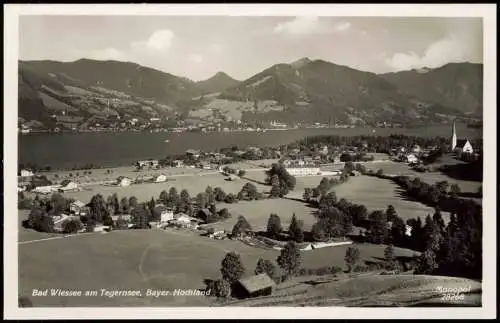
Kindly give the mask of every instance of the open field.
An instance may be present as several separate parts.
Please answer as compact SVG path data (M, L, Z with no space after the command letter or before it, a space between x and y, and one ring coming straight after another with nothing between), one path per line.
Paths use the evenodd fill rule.
M304 221L304 230L309 231L311 227L317 220L311 212L315 210L309 207L304 203L298 201L286 199L266 199L257 201L243 201L233 204L227 204L223 203L218 205L219 209L226 207L233 216L225 221L205 225L208 227L212 227L217 230L222 230L231 231L239 216L243 215L251 225L254 231L266 231L269 214L274 213L280 216L282 227L286 230L288 229L293 213L295 213L298 219Z
M482 287L480 282L466 279L451 277L403 274L404 275L380 275L370 273L358 275L335 277L322 277L321 279L308 277L295 278L279 286L275 294L255 299L249 299L238 301L230 301L223 305L236 306L346 306L350 307L371 306L422 306L433 304L459 306L481 306ZM471 290L463 293L465 299L457 303L442 301L443 293L439 291L439 288Z
M382 168L385 174L398 175L403 175L415 177L419 177L422 181L427 183L432 184L439 181L448 181L449 184L458 184L462 192L469 192L476 193L482 182L460 180L454 179L440 172L431 172L423 173L412 170L408 165L404 163L390 162L382 162L378 163L366 163L365 165L368 170L370 169L376 171Z
M19 245L19 287L20 295L29 297L35 306L208 306L214 300L199 296L187 296L183 297L163 296L159 298L145 296L147 288L159 290L195 289L204 287L203 278L216 279L220 277L220 264L225 254L231 250L239 253L246 268L246 275L251 275L259 258L275 260L280 252L250 247L238 241L226 240L220 241L198 236L191 232L174 230L135 230L131 231L116 231L104 234L96 233L61 239L43 241ZM142 297L117 297L111 298L99 296L91 297L31 297L32 289L61 288L67 290L96 290L100 293L100 289L115 290L142 290ZM347 245L302 252L304 267L315 268L334 265L344 267L344 258ZM358 244L362 260L376 260L383 257L384 245ZM395 256L413 256L413 251L395 248Z
M399 186L389 180L366 176L359 176L357 177L351 177L349 181L333 188L338 198L344 198L348 201L365 205L369 212L377 210L385 210L388 205L393 205L398 215L405 221L411 218L421 217L423 221L428 214L434 214L434 209L418 202L406 200L399 195ZM443 218L445 222L449 222L449 213L442 212Z

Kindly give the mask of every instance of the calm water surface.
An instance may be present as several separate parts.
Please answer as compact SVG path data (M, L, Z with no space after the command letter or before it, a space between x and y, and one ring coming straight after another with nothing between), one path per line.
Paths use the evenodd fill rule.
M238 147L253 146L274 146L289 143L307 136L329 134L345 136L366 135L376 135L387 136L394 133L429 137L436 136L450 136L450 126L434 126L426 128L402 129L378 129L373 133L371 128L339 129L300 129L281 131L254 132L210 133L123 133L90 133L55 135L51 134L39 134L19 135L19 150L18 155L19 163L34 163L41 166L50 165L54 167L71 167L90 163L107 166L130 165L141 159L154 158L162 158L169 155L182 153L188 149L200 149L204 151L237 145ZM477 138L482 138L482 130L472 129L457 125L458 137ZM169 142L165 143L166 138Z

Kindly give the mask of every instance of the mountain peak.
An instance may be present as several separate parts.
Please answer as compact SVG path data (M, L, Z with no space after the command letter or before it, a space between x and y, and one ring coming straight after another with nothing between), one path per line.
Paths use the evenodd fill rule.
M313 62L307 57L303 57L298 60L295 61L290 64L293 68L300 68L305 65L311 63L309 62Z

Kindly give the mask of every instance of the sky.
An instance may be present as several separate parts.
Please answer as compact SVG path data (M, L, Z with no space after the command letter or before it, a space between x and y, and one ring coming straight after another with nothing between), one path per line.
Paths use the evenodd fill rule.
M171 16L45 16L21 16L19 22L19 59L24 60L40 60L73 61L83 58L132 62L197 81L209 78L220 70L239 80L243 80L277 63L290 63L303 57L324 60L369 72L382 73L426 67L433 68L452 62L464 62L483 63L483 31L482 18L365 17L317 17L311 16L291 17Z

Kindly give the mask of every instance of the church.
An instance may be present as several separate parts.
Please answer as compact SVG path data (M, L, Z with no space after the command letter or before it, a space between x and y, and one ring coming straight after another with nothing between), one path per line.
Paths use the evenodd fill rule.
M467 138L457 140L456 128L455 123L455 119L453 122L452 134L451 143L451 151L453 151L460 155L460 154L465 153L473 153L473 148L470 142Z

